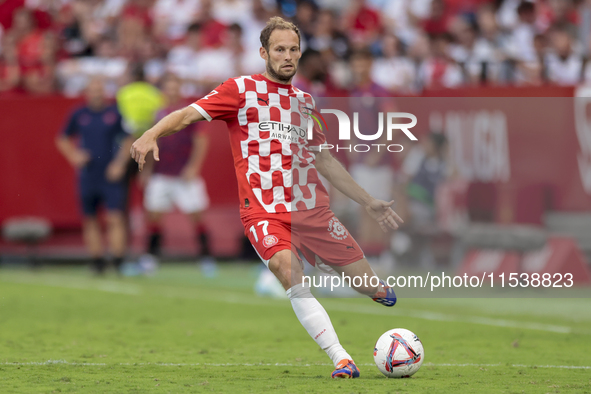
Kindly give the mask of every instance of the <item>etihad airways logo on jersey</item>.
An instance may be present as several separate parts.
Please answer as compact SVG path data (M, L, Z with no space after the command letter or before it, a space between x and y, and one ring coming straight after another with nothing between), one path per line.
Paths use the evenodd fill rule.
M268 132L270 133L270 138L291 143L298 143L302 139L310 139L312 138L307 138L308 130L303 128L292 125L291 124L273 121L265 121L259 123L258 126L259 131Z
M392 141L394 130L400 130L412 141L417 141L417 137L409 130L417 124L417 120L416 116L410 113L396 112L389 112L384 115L383 111L377 114L378 118L378 131L372 134L365 134L360 131L359 124L359 112L353 112L353 124L346 112L335 109L322 109L319 111L310 107L301 107L299 112L311 118L308 122L308 129L311 130L314 120L322 132L326 133L328 129L327 123L322 114L331 114L337 117L339 127L338 134L340 141L347 141L351 140L351 130L353 130L355 137L362 141L376 141L382 138L384 131L384 117L386 120L386 125L385 129L387 141ZM378 152L382 149L392 152L399 152L403 150L403 146L399 144L352 144L343 146L328 144L321 145L319 150L325 150L336 149L336 151L342 150L360 152L367 152L371 150L377 150ZM400 123L398 119L406 119L411 122Z

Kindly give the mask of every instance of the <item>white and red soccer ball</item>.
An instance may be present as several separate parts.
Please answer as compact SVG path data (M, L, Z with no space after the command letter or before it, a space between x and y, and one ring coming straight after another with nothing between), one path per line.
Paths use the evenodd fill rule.
M424 351L422 343L416 335L407 329L397 328L385 332L377 341L374 348L374 360L379 370L386 376L390 378L400 378L409 377L418 371L422 364L424 359Z

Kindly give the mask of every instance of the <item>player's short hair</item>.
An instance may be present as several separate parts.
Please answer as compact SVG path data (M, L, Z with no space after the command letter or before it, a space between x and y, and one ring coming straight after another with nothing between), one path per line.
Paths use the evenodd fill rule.
M269 40L271 35L273 31L277 29L282 30L291 30L295 32L298 37L298 45L301 41L301 37L299 28L294 24L281 18L276 16L269 19L265 27L261 32L260 38L261 44L265 50L269 51Z

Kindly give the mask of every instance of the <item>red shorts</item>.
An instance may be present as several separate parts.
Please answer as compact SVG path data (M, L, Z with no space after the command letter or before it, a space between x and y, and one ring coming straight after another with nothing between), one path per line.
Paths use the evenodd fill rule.
M261 258L267 265L271 257L280 250L291 249L297 256L299 251L312 266L321 263L334 266L344 266L364 258L364 254L355 240L330 209L326 208L317 208L310 210L287 213L272 213L261 215L243 217L242 221L245 228L245 233Z

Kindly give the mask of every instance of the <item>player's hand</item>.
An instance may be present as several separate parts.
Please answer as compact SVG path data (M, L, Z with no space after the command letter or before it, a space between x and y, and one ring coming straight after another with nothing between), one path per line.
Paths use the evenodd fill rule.
M126 167L125 165L116 161L112 161L108 166L106 170L105 176L109 182L116 182L120 181L123 177L125 173Z
M91 159L91 158L90 154L86 151L81 149L76 149L78 150L75 150L70 158L70 162L76 169L80 169L84 167Z
M395 230L399 228L399 224L405 223L404 222L397 213L392 210L391 207L394 203L394 201L387 202L382 200L373 199L365 208L369 215L377 221L383 231L387 232L389 228Z
M145 133L133 143L130 152L131 156L138 164L140 173L142 171L145 163L147 154L152 150L155 161L159 161L159 151L157 143L155 138L148 132Z
M194 166L187 166L182 170L181 175L181 177L184 181L189 182L196 179L198 177L198 173Z

